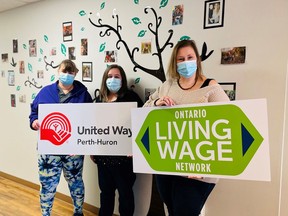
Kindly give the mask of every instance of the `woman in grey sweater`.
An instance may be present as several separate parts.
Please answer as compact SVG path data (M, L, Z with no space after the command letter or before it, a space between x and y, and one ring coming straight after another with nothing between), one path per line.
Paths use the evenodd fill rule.
M144 107L153 106L171 106L184 104L201 103L225 101L229 101L229 98L219 84L213 79L208 79L202 74L201 58L197 49L195 42L191 40L184 40L178 42L174 48L171 57L168 70L168 79L159 87L155 93L150 96ZM156 175L156 179L157 185L161 198L168 208L169 216L199 216L204 205L209 195L213 189L217 181L217 178L209 178L198 176Z

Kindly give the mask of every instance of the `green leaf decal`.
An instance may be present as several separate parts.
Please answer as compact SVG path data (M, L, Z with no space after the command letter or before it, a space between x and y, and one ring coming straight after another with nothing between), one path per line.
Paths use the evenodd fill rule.
M138 37L143 37L145 35L146 31L147 30L142 30L138 33Z
M167 5L168 1L169 0L162 0L160 4L160 7L159 8L165 7Z
M42 60L42 58L40 58L39 57L38 62L41 62Z
M35 100L36 94L36 93L33 93L31 97L33 101L34 98Z
M79 30L84 31L86 29L83 27Z
M47 42L48 42L48 36L46 35L44 35L44 41Z
M27 48L26 44L23 44L23 48L26 49L27 49Z
M50 79L50 81L54 81L55 79L55 75L52 75Z
M28 68L31 73L32 71L32 66L29 62L28 64Z
M66 47L62 42L61 47L61 51L64 56L66 56L66 54L67 50Z
M139 18L137 17L133 17L135 18L132 18L133 23L136 25L140 24L141 22Z
M103 52L104 51L106 46L106 42L105 42L101 44L99 50L99 52Z
M79 13L80 16L85 16L86 14L87 13L83 10L82 9Z
M140 81L140 77L139 77L135 79L135 84L139 83Z
M139 4L139 0L134 0L135 5L136 4Z
M105 5L105 2L103 2L100 7L100 10L104 9Z
M44 49L40 48L40 54L43 54L43 50Z
M185 40L190 40L190 37L188 36L182 36L180 39L180 41Z
M17 85L16 91L20 91L20 88L22 87L18 86Z

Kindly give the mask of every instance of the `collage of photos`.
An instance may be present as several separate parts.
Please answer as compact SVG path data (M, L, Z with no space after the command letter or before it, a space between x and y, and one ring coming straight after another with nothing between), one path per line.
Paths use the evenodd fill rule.
M69 42L73 42L73 25L72 21L67 21L62 23L62 30L63 42L67 42L68 48L67 48L69 60L77 60L77 56L84 58L88 56L88 38L81 38L77 46ZM204 0L204 29L209 28L222 27L224 23L224 12L225 0ZM221 49L221 64L241 64L245 63L246 53L246 47L234 47L230 48L225 48ZM184 7L183 3L178 5L174 5L171 12L172 18L172 26L182 25L184 20ZM81 70L82 80L84 82L93 82L93 63L89 61L83 61ZM144 55L153 54L152 46L154 49L153 39L144 38L140 43L139 52ZM103 59L103 63L118 63L118 54L117 50L103 50L104 57ZM36 39L28 40L28 45L29 57L37 57L37 52L38 48ZM23 60L19 60L15 71L20 74L25 74L27 65ZM14 69L10 71L7 71L8 85L13 87L15 84L15 74ZM225 89L229 94L231 99L235 99L235 91L236 83L230 90L231 84L223 86L229 89ZM12 39L12 53L18 53L18 39ZM36 70L36 79L44 79L45 74L44 70ZM2 63L9 63L9 58L8 53L1 53ZM150 94L156 90L152 88L147 88L145 91L145 100L147 100ZM51 47L49 52L50 56L57 56L57 47ZM1 74L2 78L6 76L6 72L2 70Z

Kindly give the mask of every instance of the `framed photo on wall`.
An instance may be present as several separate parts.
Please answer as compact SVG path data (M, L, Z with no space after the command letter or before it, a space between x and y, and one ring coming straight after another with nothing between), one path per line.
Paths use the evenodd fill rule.
M236 98L236 83L234 82L229 82L225 83L219 83L227 95L231 101L235 100Z
M82 81L92 82L93 81L92 74L93 74L92 67L92 62L82 62Z
M15 75L14 70L8 70L8 85L11 86L15 86Z
M211 28L223 27L224 23L224 16L225 0L206 0L204 4L204 29Z
M63 34L63 41L65 42L74 40L73 39L73 35L72 22L64 22L62 26Z

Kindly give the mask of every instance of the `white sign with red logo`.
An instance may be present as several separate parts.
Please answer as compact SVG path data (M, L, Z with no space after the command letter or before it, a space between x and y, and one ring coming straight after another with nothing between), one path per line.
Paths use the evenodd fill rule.
M39 104L39 120L40 126L38 144L38 152L41 154L70 154L93 155L132 155L132 141L131 118L131 109L137 107L137 102L124 102L122 103L92 103L48 104Z

